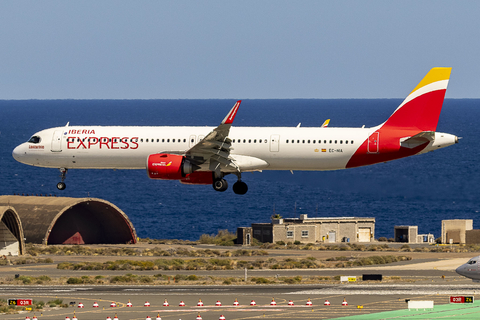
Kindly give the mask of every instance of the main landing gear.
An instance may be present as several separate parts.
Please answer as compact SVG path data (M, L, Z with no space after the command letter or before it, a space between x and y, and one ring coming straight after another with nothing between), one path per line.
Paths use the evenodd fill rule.
M61 178L61 182L57 183L57 189L60 190L64 190L66 187L66 183L65 185L64 181L66 177L66 174L68 170L69 169L64 168L60 168Z
M248 188L247 184L242 181L241 182L240 175L237 175L238 179L233 186L233 190L235 194L239 194L241 195L245 194L248 190ZM228 186L228 182L223 178L215 178L213 182L213 187L215 191L223 192L227 190Z

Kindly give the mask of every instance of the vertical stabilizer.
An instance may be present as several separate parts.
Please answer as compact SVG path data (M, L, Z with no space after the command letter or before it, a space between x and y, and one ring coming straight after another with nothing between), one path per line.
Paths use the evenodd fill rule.
M444 99L445 94L450 76L451 68L432 68L428 73L382 126L384 129L395 128L400 128L417 129L420 131L436 131L437 125Z

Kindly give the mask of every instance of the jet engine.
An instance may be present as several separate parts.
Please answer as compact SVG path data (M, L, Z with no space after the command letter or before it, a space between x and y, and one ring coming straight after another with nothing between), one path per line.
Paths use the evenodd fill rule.
M180 180L187 176L195 171L198 167L193 164L187 159L183 156L170 154L153 154L148 156L147 163L147 171L149 178L153 179L174 180Z

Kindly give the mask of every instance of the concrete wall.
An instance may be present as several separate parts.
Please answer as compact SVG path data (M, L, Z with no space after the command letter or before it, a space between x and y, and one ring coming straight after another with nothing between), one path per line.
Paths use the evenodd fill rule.
M444 245L450 243L450 239L452 239L454 243L459 243L463 244L466 243L466 231L473 229L473 219L455 219L453 220L442 220L442 234L441 238Z
M478 229L474 229L472 230L467 230L466 233L466 244L480 244L480 230Z

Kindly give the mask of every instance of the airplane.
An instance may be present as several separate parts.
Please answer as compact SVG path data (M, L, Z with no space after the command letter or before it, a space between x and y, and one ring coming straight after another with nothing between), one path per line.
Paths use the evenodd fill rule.
M456 269L456 272L461 275L471 279L475 282L480 282L480 256L475 256L477 257L472 258L466 263L460 266Z
M59 168L62 180L56 185L60 191L66 188L65 179L68 169L145 169L150 179L177 180L185 184L212 185L214 190L222 192L228 189L228 184L224 177L229 174L237 175L237 182L232 186L235 194L245 194L249 187L241 179L242 173L266 170L296 170L315 171L344 169L376 164L432 151L458 143L458 137L451 134L435 132L452 68L432 68L387 120L378 126L367 128L339 128L327 127L329 119L320 127L274 127L236 127L232 125L242 100L237 101L218 127L187 127L82 126L66 126L46 129L36 133L26 142L19 145L12 152L14 159L24 164L41 167Z

